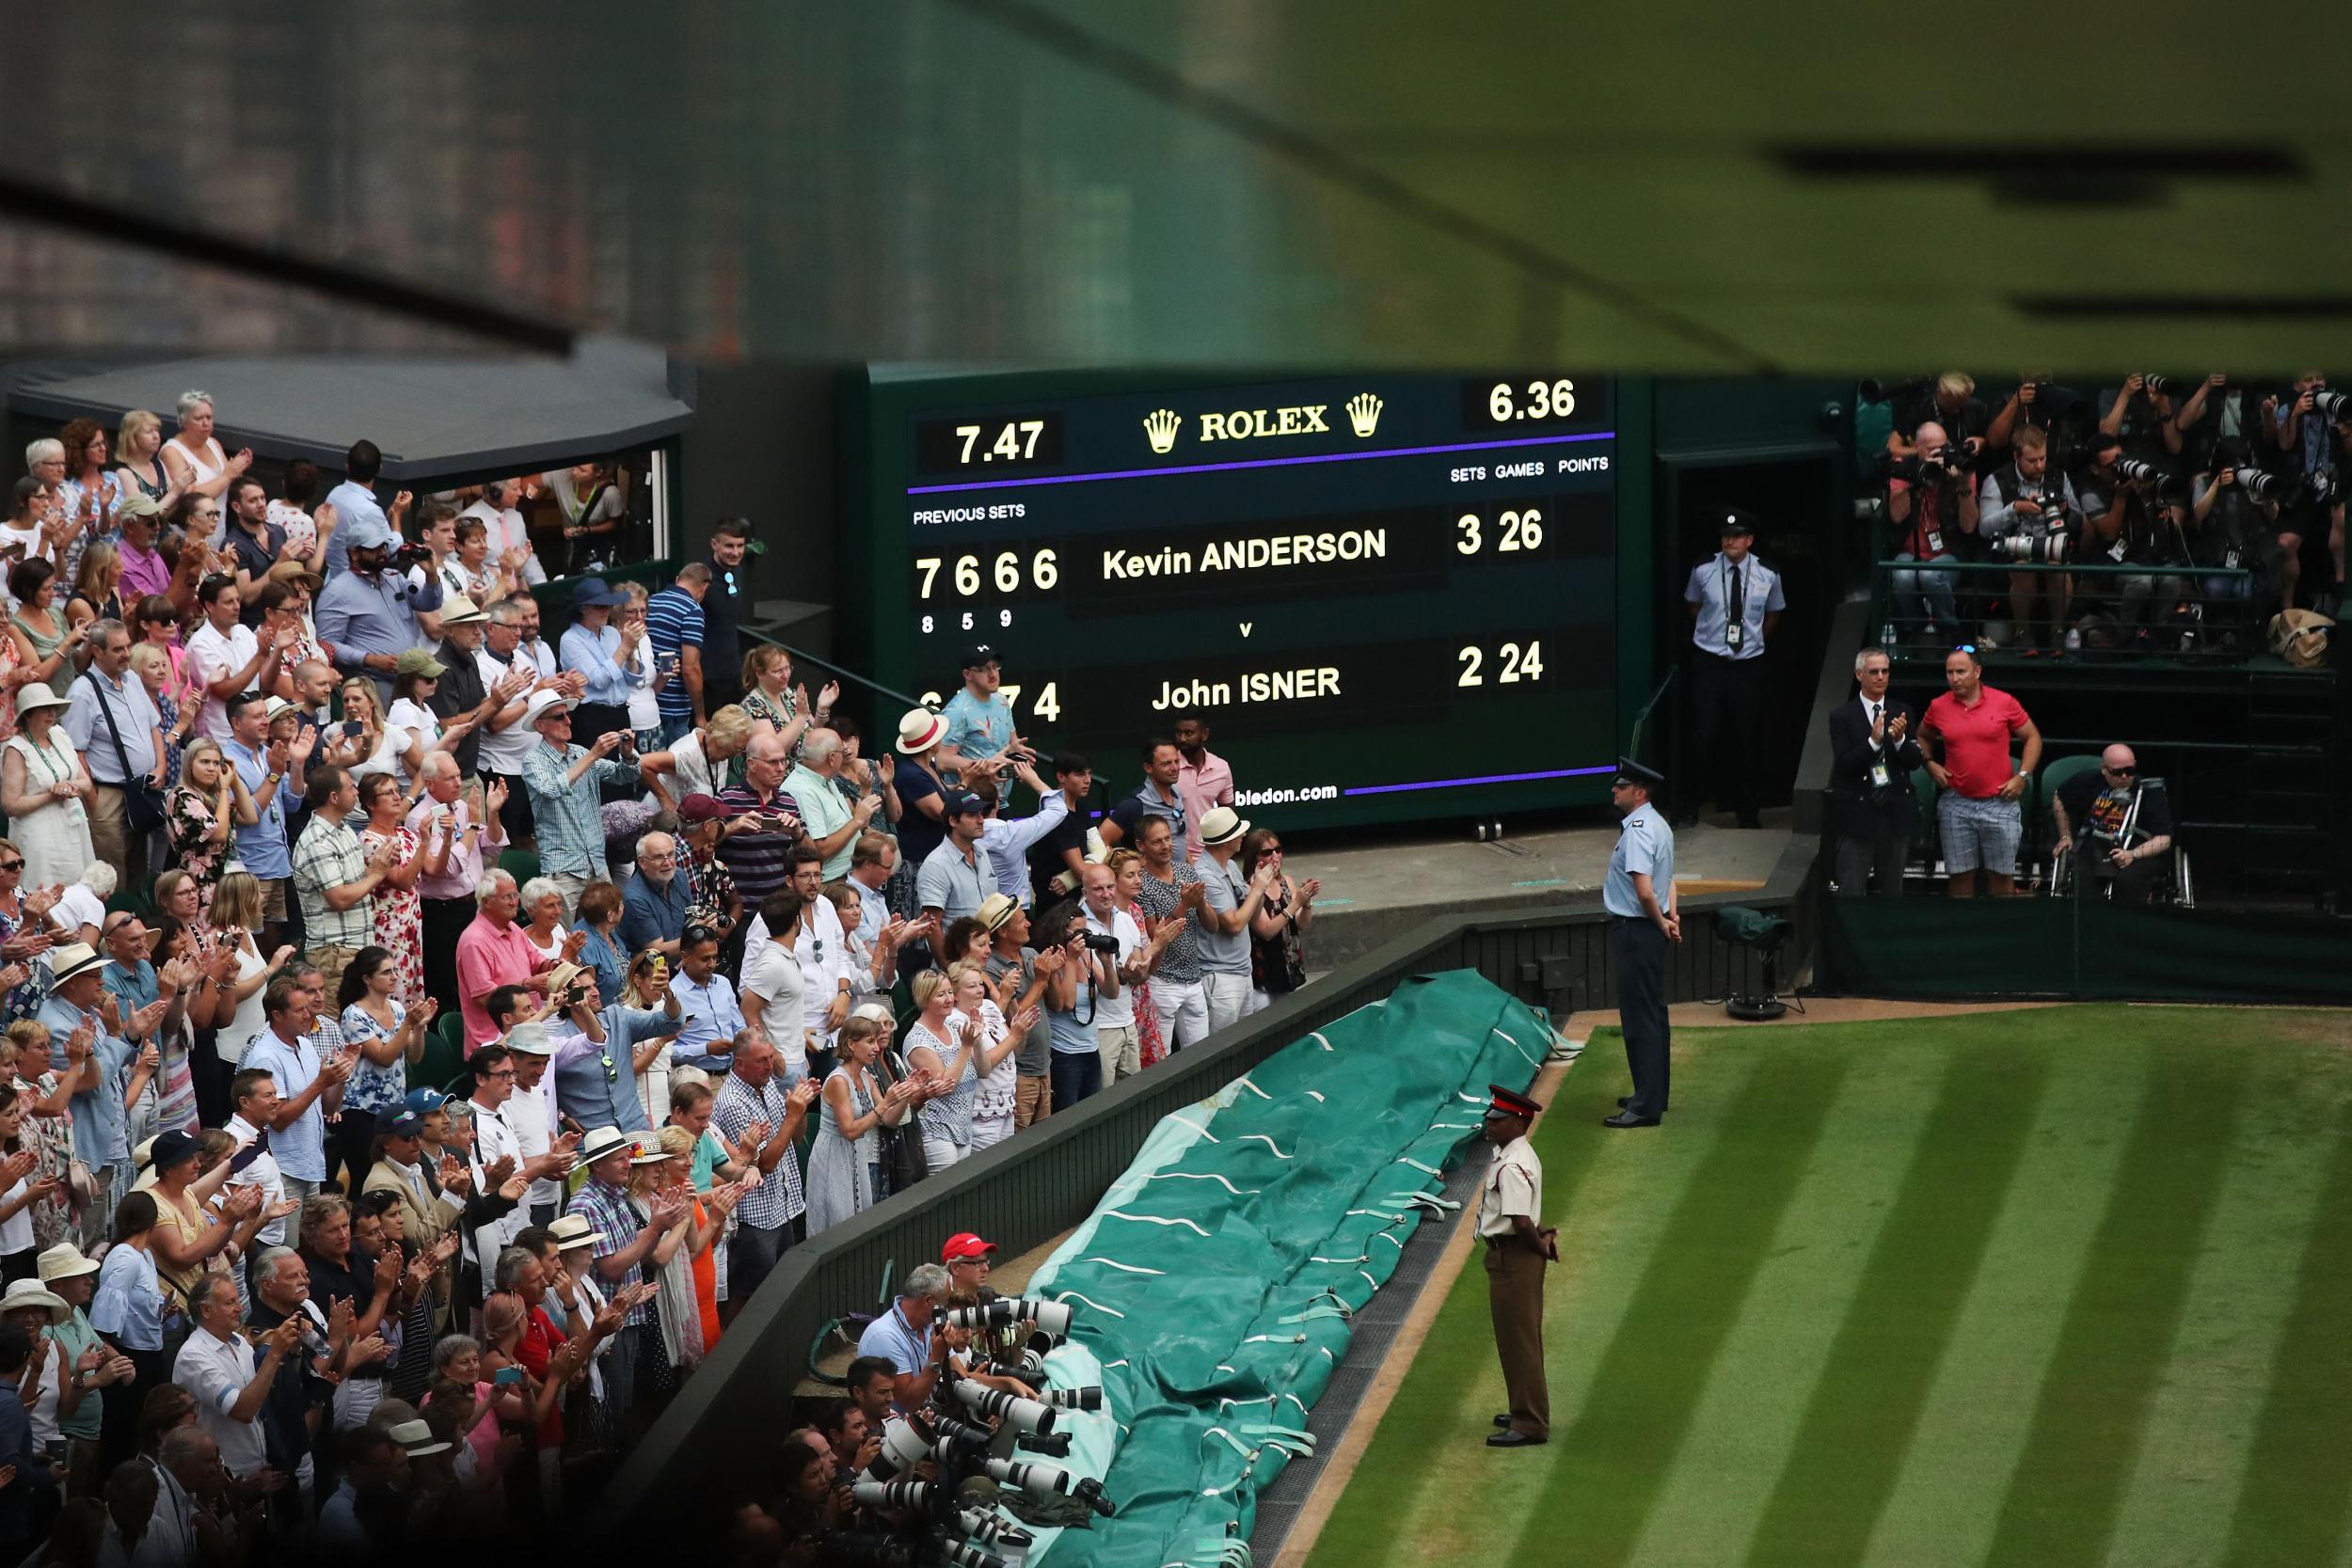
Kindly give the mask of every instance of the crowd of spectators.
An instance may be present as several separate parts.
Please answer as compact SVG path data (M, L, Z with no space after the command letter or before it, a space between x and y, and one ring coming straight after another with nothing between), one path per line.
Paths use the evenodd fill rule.
M2216 373L2191 383L2140 373L2088 396L2031 373L1996 401L1979 397L1974 378L1956 371L1895 390L1883 399L1890 424L1883 456L1886 557L1907 564L1892 576L1890 635L1927 648L1967 641L2042 657L2081 647L2233 653L2252 650L2272 613L2307 606L2333 615L2342 602L2345 569L2344 495L2352 402L2329 390L2324 373L2309 370L2278 386ZM2008 564L2008 572L1938 570L1963 563Z
M1280 836L1235 815L1232 778L1198 714L1140 747L1137 786L1104 810L1087 757L1038 754L1015 730L995 651L974 647L948 703L861 726L830 683L812 697L784 650L747 635L749 527L730 519L658 591L565 573L610 558L629 514L626 486L596 464L436 495L381 494L382 454L357 442L338 485L300 461L271 477L216 435L210 398L188 392L172 429L144 411L33 443L1 540L8 598L0 675L0 1561L56 1533L125 1563L221 1563L327 1543L368 1557L459 1525L543 1522L596 1480L723 1335L736 1310L795 1243L1161 1060L1300 985L1318 884L1284 874Z

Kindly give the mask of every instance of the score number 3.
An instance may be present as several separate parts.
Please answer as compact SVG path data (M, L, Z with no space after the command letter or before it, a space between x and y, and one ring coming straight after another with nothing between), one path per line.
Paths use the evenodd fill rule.
M1540 640L1528 641L1524 646L1505 641L1498 651L1498 685L1538 681L1543 673ZM1483 651L1475 645L1466 645L1458 651L1457 657L1462 667L1457 677L1457 688L1483 687L1486 679L1481 672L1485 657Z
M1544 534L1541 510L1533 507L1518 511L1503 511L1497 518L1499 536L1496 546L1498 553L1535 550L1541 546ZM1456 525L1462 534L1456 543L1457 552L1466 555L1477 554L1483 546L1482 520L1477 515L1467 513L1458 517Z

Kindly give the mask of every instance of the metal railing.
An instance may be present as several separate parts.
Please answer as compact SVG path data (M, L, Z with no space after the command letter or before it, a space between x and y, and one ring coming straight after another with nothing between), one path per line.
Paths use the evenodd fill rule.
M967 1229L988 1237L1008 1257L1040 1246L1084 1219L1165 1116L1203 1100L1310 1031L1391 993L1409 974L1469 968L1552 1012L1614 1006L1602 913L1597 897L1519 912L1438 916L1244 1022L791 1249L727 1329L718 1346L634 1449L583 1526L603 1549L649 1547L675 1554L696 1529L724 1531L733 1497L773 1486L767 1466L821 1328L840 1316L877 1310L887 1283L935 1257L945 1237ZM1762 890L1687 898L1684 941L1670 950L1664 985L1669 1001L1705 999L1763 988L1765 959L1754 949L1721 942L1702 915L1735 903L1787 915L1796 926L1782 958L1786 974L1802 968L1816 921L1817 840L1794 835ZM678 1498L703 1499L682 1512Z
M1938 659L1963 642L1998 653L2078 656L2094 662L2158 658L2202 664L2239 663L2261 649L2265 607L2257 602L2259 575L2247 568L2077 562L2042 562L1879 561L1873 567L1871 621L1879 641L1896 660Z

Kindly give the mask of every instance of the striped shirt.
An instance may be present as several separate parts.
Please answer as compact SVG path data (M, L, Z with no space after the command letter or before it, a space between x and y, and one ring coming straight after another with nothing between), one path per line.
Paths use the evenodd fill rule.
M1171 862L1172 880L1162 881L1145 866L1140 881L1137 900L1151 920L1161 921L1178 914L1184 885L1201 881L1199 872L1180 859ZM1180 985L1200 981L1202 973L1199 923L1186 917L1182 933L1171 940L1153 974Z
M674 585L651 595L647 605L646 621L647 635L658 663L676 656L684 645L700 647L704 640L704 617L701 603L684 589ZM692 702L682 679L673 679L658 692L660 711L665 720L691 719Z
M746 784L725 789L717 798L730 820L748 813L773 813L787 824L780 831L741 832L730 833L719 846L718 854L731 875L747 911L755 911L768 895L783 887L789 880L788 853L799 837L801 823L791 798L780 787L763 800Z

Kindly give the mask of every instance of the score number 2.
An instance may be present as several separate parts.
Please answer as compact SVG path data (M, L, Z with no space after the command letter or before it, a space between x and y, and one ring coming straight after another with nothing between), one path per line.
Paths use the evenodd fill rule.
M1539 549L1545 535L1540 509L1531 507L1521 510L1502 512L1498 518L1497 554ZM1466 555L1476 555L1483 547L1482 519L1475 514L1464 513L1456 521L1460 535L1456 542L1457 552Z
M1543 673L1540 642L1537 639L1522 646L1512 642L1502 643L1498 651L1498 685L1538 681ZM1464 645L1456 655L1462 667L1457 677L1457 688L1482 687L1486 681L1482 670L1485 655L1477 645Z

